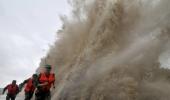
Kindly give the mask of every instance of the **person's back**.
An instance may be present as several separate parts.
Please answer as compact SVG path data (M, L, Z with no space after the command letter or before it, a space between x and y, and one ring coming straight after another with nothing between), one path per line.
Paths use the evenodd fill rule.
M3 95L7 89L8 90L6 98L6 100L11 100L9 99L14 100L15 100L16 96L19 92L19 88L17 84L16 85L16 80L14 80L13 79L12 84L7 85L3 90Z

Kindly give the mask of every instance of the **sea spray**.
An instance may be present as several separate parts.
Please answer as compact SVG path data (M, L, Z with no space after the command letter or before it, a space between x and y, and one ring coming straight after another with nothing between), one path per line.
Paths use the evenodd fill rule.
M170 26L170 1L168 0L71 0L70 3L73 7L72 12L73 10L72 16L68 17L62 17L63 23L63 28L58 32L56 41L45 58L42 59L41 66L45 63L51 64L55 67L56 81L56 88L52 94L52 100L169 100L170 98L170 78L170 73L169 69L159 67L163 65L159 60L167 49L169 44Z

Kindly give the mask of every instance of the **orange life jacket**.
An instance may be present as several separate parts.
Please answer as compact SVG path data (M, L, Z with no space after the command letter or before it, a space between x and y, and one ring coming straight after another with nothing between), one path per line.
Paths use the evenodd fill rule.
M10 84L7 86L8 94L10 94L14 95L18 93L18 86L16 85Z
M55 74L54 73L50 73L48 77L47 76L45 73L40 73L39 82L42 83L48 82L48 85L42 87L44 91L45 90L48 90L46 91L50 90L50 89L52 85L53 83L54 85L55 79Z
M34 92L35 88L35 86L33 84L33 79L31 78L29 79L28 80L28 81L25 87L24 91L27 92Z

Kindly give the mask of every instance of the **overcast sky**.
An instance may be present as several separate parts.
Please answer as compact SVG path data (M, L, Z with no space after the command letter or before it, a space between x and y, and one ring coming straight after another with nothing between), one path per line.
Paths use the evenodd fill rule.
M53 43L55 39L55 34L57 30L61 28L61 22L59 18L59 15L68 14L70 10L66 0L0 0L0 78L0 87L3 87L14 79L18 80L20 83L23 79L27 78L35 72L35 70L38 66L41 58L44 56L48 49L48 45Z

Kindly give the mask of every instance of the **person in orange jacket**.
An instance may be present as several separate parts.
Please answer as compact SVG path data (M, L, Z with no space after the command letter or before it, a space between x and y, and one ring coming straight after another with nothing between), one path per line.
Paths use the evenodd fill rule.
M22 90L22 88L25 84L25 90L24 88L25 94L25 99L23 100L31 100L31 99L33 95L35 90L38 83L38 79L37 81L38 77L38 75L37 74L33 74L32 77L26 80L22 83L19 85Z
M37 90L35 94L36 96L36 100L50 100L51 98L51 94L50 90L53 84L54 89L55 88L54 84L55 82L55 74L51 72L51 65L45 65L45 72L39 74L38 81L39 83L37 87Z
M19 88L17 84L16 85L16 80L14 80L13 79L12 84L8 84L3 90L3 94L2 92L3 95L7 89L8 90L7 97L6 95L6 100L15 100L16 96L19 92Z

